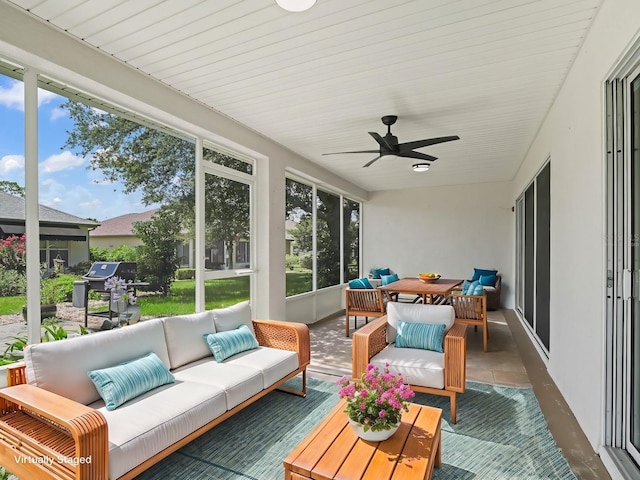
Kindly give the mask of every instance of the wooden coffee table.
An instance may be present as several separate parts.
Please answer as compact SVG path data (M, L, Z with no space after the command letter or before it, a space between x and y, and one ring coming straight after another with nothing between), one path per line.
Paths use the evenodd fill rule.
M285 480L318 479L316 480L333 479L351 480L360 479L380 480L401 479L431 479L434 466L440 467L441 462L441 409L414 404L410 404L409 411L403 413L401 426L392 437L383 442L367 442L359 439L349 424L344 410L345 402L341 401L329 414L295 449L284 461Z

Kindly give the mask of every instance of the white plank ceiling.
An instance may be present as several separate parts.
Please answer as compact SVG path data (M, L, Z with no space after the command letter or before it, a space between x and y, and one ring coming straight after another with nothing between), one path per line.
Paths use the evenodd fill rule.
M89 44L234 119L370 191L414 187L512 180L577 54L602 0L318 0L313 8L303 13L288 13L269 0L11 0L15 4ZM417 150L439 158L425 174L411 171L412 160L387 155L369 167L361 167L377 154L321 155L327 152L378 149L377 145L367 132L387 133L379 118L386 114L400 117L391 130L401 142L458 134L462 139Z

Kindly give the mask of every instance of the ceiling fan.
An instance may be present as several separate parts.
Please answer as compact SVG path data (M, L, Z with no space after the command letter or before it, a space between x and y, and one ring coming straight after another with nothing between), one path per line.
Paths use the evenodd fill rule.
M342 152L326 153L322 155L328 155L358 153L378 153L378 156L364 165L362 167L368 167L383 156L390 155L421 160L425 162L431 162L436 161L437 157L414 151L414 149L420 148L436 144L455 140L459 140L459 136L453 136L439 137L402 143L398 143L398 138L391 134L391 125L395 124L398 117L394 115L386 115L381 118L383 124L388 126L387 134L383 137L375 132L368 132L379 145L379 150L369 150Z

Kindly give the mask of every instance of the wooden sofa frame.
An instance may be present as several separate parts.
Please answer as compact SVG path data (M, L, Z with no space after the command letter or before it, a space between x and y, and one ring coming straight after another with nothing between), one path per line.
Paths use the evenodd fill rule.
M7 375L9 387L0 391L0 464L20 478L30 479L105 480L109 478L108 439L108 427L104 416L98 411L56 394L26 383L25 367L24 363L9 367ZM310 362L310 340L307 325L267 320L254 320L253 325L259 345L297 352L299 361L298 369L271 386L243 402L142 463L118 479L125 480L133 478L225 420L275 389L279 389L302 396L306 396L306 369ZM302 373L302 389L298 390L281 388L282 383Z
M440 389L415 385L411 385L412 390L424 393L440 395L450 397L451 422L456 424L456 393L465 393L466 373L466 337L467 325L454 324L445 335L444 344L444 389ZM354 380L359 379L372 358L387 346L386 336L387 324L387 316L385 315L366 325L353 334L352 347L352 376Z

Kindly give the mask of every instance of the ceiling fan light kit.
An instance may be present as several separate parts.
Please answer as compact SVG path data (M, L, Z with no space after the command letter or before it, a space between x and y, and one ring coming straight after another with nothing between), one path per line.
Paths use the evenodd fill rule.
M311 8L315 4L316 0L276 0L276 3L282 8L290 12L300 12L305 11Z
M402 143L398 143L398 138L391 133L391 126L397 121L398 117L394 115L386 115L381 118L383 124L387 126L388 130L384 137L375 132L368 132L371 137L379 144L379 150L368 150L326 153L322 155L346 154L353 153L378 153L378 156L364 165L362 167L368 167L379 159L384 156L392 156L416 159L423 161L413 165L414 171L427 171L431 162L435 161L437 157L414 151L416 149L441 143L460 139L456 136L437 137L433 138Z

